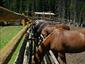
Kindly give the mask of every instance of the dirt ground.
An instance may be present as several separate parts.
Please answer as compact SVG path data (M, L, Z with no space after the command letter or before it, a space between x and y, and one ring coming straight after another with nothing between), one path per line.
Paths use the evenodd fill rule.
M67 64L85 64L85 52L80 52L82 53L76 53L70 54L66 54L66 58Z

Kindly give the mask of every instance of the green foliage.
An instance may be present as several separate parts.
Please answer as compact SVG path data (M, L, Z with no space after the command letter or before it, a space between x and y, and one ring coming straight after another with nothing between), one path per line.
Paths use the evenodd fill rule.
M2 0L0 3L0 5L2 5L7 8L20 13L25 13L26 15L26 12L41 11L46 11L44 12L49 11L54 12L54 13L58 15L56 16L63 17L70 20L71 19L75 20L74 19L77 21L80 21L80 17L83 16L84 19L85 13L85 0Z

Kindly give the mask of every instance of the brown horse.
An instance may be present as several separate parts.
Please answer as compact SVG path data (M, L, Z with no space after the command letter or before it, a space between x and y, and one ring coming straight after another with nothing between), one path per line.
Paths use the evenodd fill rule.
M78 53L84 51L85 51L85 34L82 33L85 33L85 32L83 29L84 32L80 31L82 32L78 31L74 30L75 31L70 31L57 29L55 30L45 38L41 44L36 51L36 53L35 53L33 58L36 64L38 63L38 64L42 61L43 57L47 51L52 50L56 57L57 59L58 55L59 52L59 56L63 62L63 64L66 64L66 60L65 53Z
M70 27L64 24L58 24L54 25L48 25L42 29L41 34L44 34L42 35L46 36L53 32L53 30L57 29L61 29L70 30ZM78 31L84 34L85 34L85 28L77 28L73 30Z
M52 31L53 33L53 30L57 29L61 29L70 30L70 27L65 24L57 24L53 25L48 25L42 29L41 34L45 36L49 35Z

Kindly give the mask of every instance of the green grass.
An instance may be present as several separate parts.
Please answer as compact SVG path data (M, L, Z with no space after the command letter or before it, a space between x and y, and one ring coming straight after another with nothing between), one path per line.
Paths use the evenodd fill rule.
M21 46L24 40L24 37L23 37L20 42L18 46L12 56L9 62L7 63L10 64L15 64L15 62L19 53Z
M0 26L0 30L2 27L3 26Z
M2 49L14 36L24 27L20 26L3 26L5 27L0 26L0 49Z

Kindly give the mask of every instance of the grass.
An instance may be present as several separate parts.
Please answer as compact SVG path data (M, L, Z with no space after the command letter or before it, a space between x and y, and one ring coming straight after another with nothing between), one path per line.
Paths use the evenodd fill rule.
M2 27L3 26L0 26L0 30Z
M3 26L5 27L0 26L0 49L2 49L14 36L24 27L20 26Z
M7 63L10 64L15 64L15 62L19 53L21 46L24 40L24 37L23 37L20 42L18 46L12 56L9 62Z

